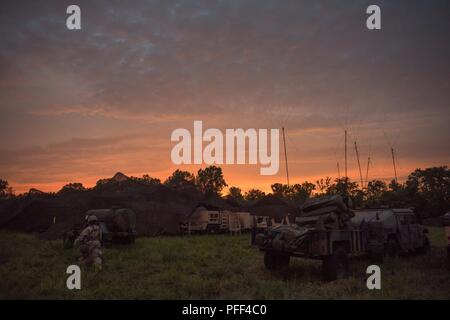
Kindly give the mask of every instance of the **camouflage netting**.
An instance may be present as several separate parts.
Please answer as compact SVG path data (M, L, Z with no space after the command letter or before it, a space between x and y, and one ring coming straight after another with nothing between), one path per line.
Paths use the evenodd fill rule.
M308 199L303 205L300 210L300 215L296 220L296 224L307 226L313 226L317 228L331 228L336 229L348 227L350 220L354 215L353 211L349 207L345 202L343 197L339 195L334 195L332 196L328 196Z
M90 210L86 212L86 217L93 216L97 217L98 221L102 222L106 225L107 229L111 232L126 232L130 231L135 230L136 226L136 218L135 214L131 209L125 208L121 208L117 209L100 209Z
M298 214L299 210L295 206L290 204L276 196L272 195L268 195L257 201L251 206L245 209L244 211L249 211L252 215L263 216L267 216L274 219L276 223L277 222L281 222L285 217L289 217L289 221L293 222Z
M179 224L185 221L187 216L201 203L213 204L223 209L233 209L232 204L220 198L214 197L205 197L195 189L174 189L161 185L147 185L130 179L122 181L115 181L101 185L86 191L79 191L73 190L55 194L35 193L13 199L0 203L0 228L24 232L38 233L42 238L53 239L62 237L65 231L70 230L74 224L83 224L86 212L93 209L128 208L136 213L136 230L138 235L174 234L179 231Z

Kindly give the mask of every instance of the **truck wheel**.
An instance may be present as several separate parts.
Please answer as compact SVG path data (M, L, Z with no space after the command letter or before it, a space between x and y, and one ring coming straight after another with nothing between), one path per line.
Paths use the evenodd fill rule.
M323 276L325 281L333 281L339 278L343 278L348 276L349 272L349 263L347 253L344 248L337 248L332 255L326 257L323 261Z
M389 239L386 246L386 252L387 256L392 258L398 256L400 251L399 246L396 240L394 239Z
M264 256L264 263L265 267L269 270L273 270L288 266L290 261L290 255L277 252L276 252L272 250L266 250Z

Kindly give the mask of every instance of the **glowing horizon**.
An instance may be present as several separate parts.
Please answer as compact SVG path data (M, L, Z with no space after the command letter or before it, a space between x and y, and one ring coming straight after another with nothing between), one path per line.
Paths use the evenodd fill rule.
M80 182L91 188L99 178L108 178L118 171L135 176L146 174L164 181L176 168L196 172L199 166L174 166L170 159L170 133L177 128L191 128L194 120L202 120L207 128L286 128L289 168L292 184L328 176L337 177L337 161L344 176L344 129L349 130L348 165L350 179L360 181L353 145L357 141L364 178L367 156L373 160L368 177L389 181L393 174L390 147L395 147L399 181L417 169L450 164L450 59L449 24L448 13L439 2L409 1L406 15L402 4L390 1L380 1L383 11L392 13L383 15L382 30L367 30L365 22L367 2L316 1L312 2L259 0L215 2L169 1L154 3L135 0L132 4L79 0L82 13L82 30L72 31L66 29L66 4L56 1L20 6L11 1L2 6L0 56L0 178L6 179L18 194L34 188L44 191L58 191L65 183ZM281 148L279 173L271 177L260 176L256 166L222 166L228 186L239 186L245 191L254 187L267 192L274 182L285 183L284 158Z

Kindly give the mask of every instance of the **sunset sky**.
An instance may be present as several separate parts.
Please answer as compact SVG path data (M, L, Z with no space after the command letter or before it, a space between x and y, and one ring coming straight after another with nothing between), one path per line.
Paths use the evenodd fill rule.
M401 181L416 168L450 164L450 1L301 1L297 0L113 1L77 1L2 1L0 15L0 177L7 180L18 194L32 188L54 192L68 182L81 182L87 187L119 171L136 177L145 173L163 180L176 169L197 170L198 166L176 166L171 162L170 153L174 143L170 141L171 132L179 127L193 130L193 120L202 120L205 128L285 128L291 184L327 176L337 177L337 161L344 169L344 129L349 131L348 165L350 179L359 178L353 143L357 139L364 175L368 156L372 157L369 179L392 179L393 173L390 146L394 146L397 156L398 176ZM284 164L276 176L259 176L259 165L224 165L227 184L247 190L254 187L268 191L272 182L286 182ZM79 4L82 14L82 31L69 31L66 27L66 7L71 4ZM381 6L382 30L369 31L366 27L366 9L371 3Z

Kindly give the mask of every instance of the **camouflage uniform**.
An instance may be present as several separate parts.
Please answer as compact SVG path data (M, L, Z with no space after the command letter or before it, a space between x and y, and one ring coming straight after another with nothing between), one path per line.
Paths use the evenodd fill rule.
M80 253L81 253L80 262L89 266L94 266L98 270L102 270L102 255L101 246L102 234L101 229L98 224L94 224L97 222L97 218L94 216L90 216L88 220L89 224L81 233L75 241L74 245L79 245Z

